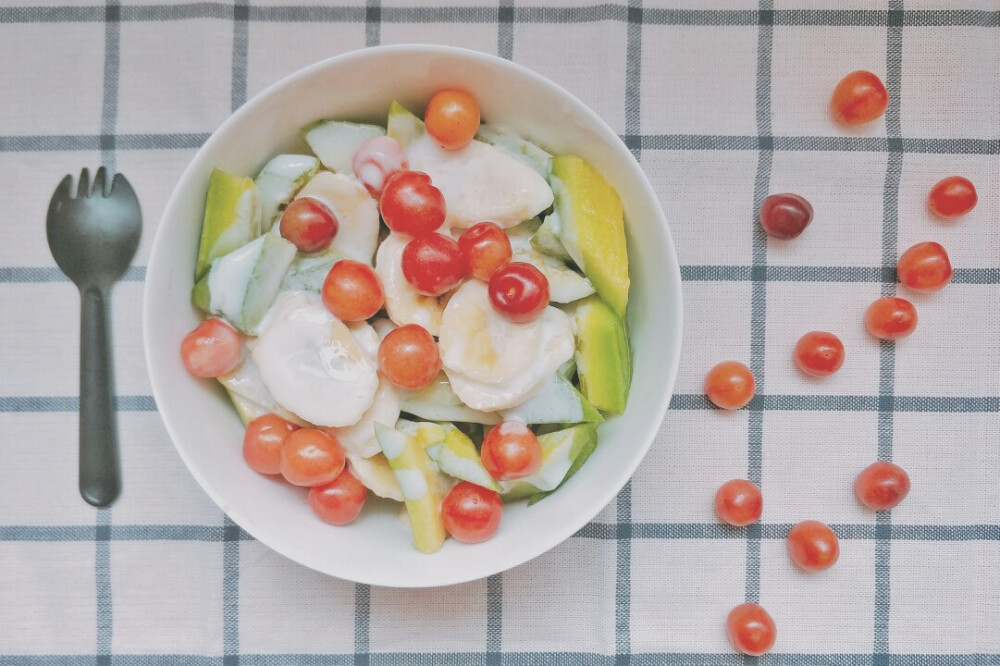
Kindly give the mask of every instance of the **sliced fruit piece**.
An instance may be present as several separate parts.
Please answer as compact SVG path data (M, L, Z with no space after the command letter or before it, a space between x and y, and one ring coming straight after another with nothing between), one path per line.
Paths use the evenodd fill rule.
M567 424L578 423L599 423L603 421L603 417L585 397L574 387L572 383L557 373L542 386L540 390L522 404L501 413L504 420L517 420L530 424L561 423Z
M426 447L427 454L442 472L458 479L470 482L495 491L499 492L499 486L482 465L479 454L472 440L451 424L443 424L444 440Z
M534 474L519 480L500 482L502 496L505 501L520 499L542 492L554 490L563 482L577 457L584 451L593 450L597 439L596 424L582 424L539 436L538 440L542 450L542 461L540 467Z
M508 230L512 251L512 261L530 263L541 271L548 281L550 301L556 303L570 303L595 293L595 289L591 281L568 266L561 260L536 250L534 246L534 239L543 226L538 220L531 220Z
M393 232L379 245L376 256L375 269L384 287L386 300L385 307L388 317L398 326L417 324L426 329L431 335L436 336L440 334L444 298L420 295L406 279L402 270L402 254L410 238Z
M533 169L543 178L547 179L551 173L552 155L535 144L522 138L518 135L500 128L484 124L480 126L475 139L494 146L504 151Z
M303 138L325 167L337 172L352 174L352 158L359 145L369 138L386 134L385 130L379 126L331 120L321 120L304 127L301 132Z
M595 407L603 411L618 414L624 411L628 397L632 370L629 342L625 324L600 297L595 295L577 303L572 310L576 333L576 351L575 355L578 376L582 393Z
M558 212L554 211L544 218L543 222L531 238L531 246L539 252L564 262L572 261L571 257L560 239L561 227L561 221Z
M250 420L265 413L274 413L298 425L305 427L310 425L297 416L286 410L277 403L264 383L246 345L245 344L241 363L231 372L217 378L230 395L238 412L243 419L250 415Z
M346 257L334 248L329 248L321 252L310 254L298 254L291 264L285 276L281 286L281 291L307 291L320 294L327 275L334 264Z
M349 426L329 429L331 433L336 437L348 454L367 458L378 453L380 448L375 438L374 427L375 422L394 423L400 416L400 400L398 390L380 375L378 387L372 406L368 409L357 423Z
M624 316L627 303L629 286L628 261L622 204L618 193L595 169L578 157L570 155L554 157L551 182L555 196L555 207L561 222L560 239L574 261L591 281L599 294L619 317Z
M215 169L210 176L195 275L195 281L201 279L208 270L212 261L233 251L259 236L261 232L261 211L259 197L253 179L234 175Z
M399 418L396 425L396 429L414 438L425 451L431 446L442 442L446 439L445 425L431 422L415 422ZM455 482L453 478L443 473L436 465L432 465L433 475L442 497L451 489Z
M347 454L347 465L351 473L366 487L378 496L400 502L404 501L402 490L388 461L380 451L376 454L367 458Z
M415 438L381 423L376 423L374 427L379 444L395 475L402 492L413 533L413 543L418 550L429 554L439 550L446 536L440 510L442 495L435 479L435 468L425 451Z
M286 273L296 255L295 246L276 235L265 234L230 253L213 261L209 271L196 285L192 294L192 302L204 311L223 316L237 328L246 333L255 335L264 316L280 290Z
M266 408L229 389L225 389L233 404L244 426L248 425L251 421L272 412Z
M323 171L314 176L299 192L295 199L307 197L317 200L329 209L337 219L338 229L329 247L349 258L371 265L378 240L379 228L379 215L376 203L364 187L350 176Z
M398 101L393 101L390 106L387 123L387 135L395 140L405 149L414 141L425 134L425 127L422 120L403 106Z
M496 413L475 410L465 405L453 391L446 375L442 372L427 387L414 391L401 391L402 397L400 405L401 411L415 416L433 421L459 422L492 425L500 423L500 418Z
M563 479L555 489L541 492L529 496L528 501L528 506L531 506L540 501L549 495L555 492L574 476L586 462L597 447L598 439L596 435L584 443L574 459L572 464Z
M261 233L269 231L280 217L282 207L288 203L305 182L317 173L320 165L318 158L306 155L285 154L277 156L268 162L255 179L261 207Z
M508 228L535 216L553 204L553 194L548 183L531 168L497 148L475 140L459 150L444 150L428 134L414 140L406 149L411 170L426 172L443 195L446 203L445 226L467 228L486 219L503 228Z

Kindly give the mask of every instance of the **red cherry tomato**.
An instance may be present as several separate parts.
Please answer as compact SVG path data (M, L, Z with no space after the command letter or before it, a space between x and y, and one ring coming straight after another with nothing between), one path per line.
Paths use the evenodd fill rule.
M763 200L759 213L760 222L764 230L768 235L783 240L793 239L800 235L810 223L813 217L813 208L807 200L796 194L785 193L769 195Z
M388 178L395 173L408 168L408 163L404 150L397 140L386 136L376 136L363 141L352 156L352 168L357 179L375 198L379 197Z
M816 377L826 376L834 373L842 366L845 359L845 350L842 342L837 336L831 333L822 331L813 331L804 335L795 346L793 357L796 365L805 374Z
M366 497L366 488L346 469L332 481L326 484L311 487L308 496L309 505L320 519L327 523L334 525L346 525L352 523L359 515L365 503Z
M976 188L972 182L962 176L950 176L936 183L929 193L928 200L928 206L931 212L939 217L947 219L959 217L969 212L976 206L978 199Z
M282 446L280 458L280 470L285 479L294 485L303 486L314 486L328 483L336 478L344 469L346 458L344 451L335 437L321 430L310 428L302 428L287 435Z
M438 347L433 337L422 326L410 324L395 329L386 335L380 344L377 355L379 368L387 380L397 387L410 390L421 388L432 382L441 369L441 360Z
M947 252L943 246L935 242L922 242L914 245L905 251L900 257L897 264L897 271L900 282L912 290L923 293L927 293L939 291L951 281L953 270Z
M449 237L439 233L430 233L410 241L404 248L401 258L402 272L408 283L423 295L440 296L458 285L465 276L465 265L457 242Z
M446 214L446 206L442 192L432 185L430 177L426 173L411 171L398 171L389 177L384 185L379 204L380 212L387 226L394 231L417 237L433 232L443 225Z
M472 226L462 233L458 240L458 244L470 276L483 281L488 281L497 270L510 262L512 255L512 250L509 238L499 226L491 222L482 222Z
M248 424L245 432L243 444L243 457L250 468L262 474L275 475L281 473L281 452L284 441L289 434L300 428L296 425L275 414L266 414L255 419Z
M727 636L734 647L738 652L753 656L761 656L770 650L775 642L777 634L775 622L763 607L757 604L748 602L735 607L728 615L726 625Z
M908 336L915 330L918 321L917 312L912 303L906 299L895 297L884 297L873 302L866 311L865 318L865 325L868 332L876 338L888 340L897 340Z
M481 449L481 458L484 468L496 480L511 480L523 478L532 474L538 469L541 463L541 449L537 436L521 421L504 421L490 430L484 438Z
M239 334L234 328L216 317L204 321L186 335L181 344L181 354L182 362L190 373L198 377L211 378L226 374L234 369L239 364L241 357L241 343Z
M882 116L888 106L889 95L882 81L874 74L868 71L861 70L852 72L843 78L836 86L831 101L832 112L837 121L846 125L861 125L872 121Z
M834 565L839 557L839 541L832 529L823 523L811 519L797 524L789 532L787 542L789 555L794 564L807 571L816 572L828 569Z
M545 310L549 303L549 288L548 281L544 274L533 265L522 262L512 262L494 272L488 283L488 291L489 299L494 309L507 319L515 323L526 323L537 319Z
M470 143L478 130L480 122L480 109L475 99L466 92L459 90L443 90L436 93L431 99L425 111L425 124L427 132L442 147L449 150L459 149Z
M746 526L758 520L762 514L763 503L761 491L756 484L744 479L734 479L724 483L718 490L715 497L715 507L717 514L722 521L735 526Z
M459 541L466 543L479 543L492 537L499 528L502 515L502 503L498 493L475 484L463 481L454 486L445 497L441 506L441 514L444 525L449 534Z
M357 261L345 259L334 264L324 280L321 292L322 300L329 311L340 320L347 322L363 321L372 317L383 307L385 299L384 289L378 276L370 266Z
M279 225L281 236L294 244L300 251L308 253L318 251L327 248L339 229L338 221L332 211L319 201L308 197L303 197L292 201L282 214Z
M890 462L879 461L874 463L860 472L855 481L854 488L858 499L867 507L877 510L886 510L894 508L906 497L910 489L910 480L908 474L900 467Z
M705 393L711 402L722 409L733 410L741 408L751 401L755 393L755 381L752 373L746 365L735 361L725 361L713 367L709 372L705 381Z

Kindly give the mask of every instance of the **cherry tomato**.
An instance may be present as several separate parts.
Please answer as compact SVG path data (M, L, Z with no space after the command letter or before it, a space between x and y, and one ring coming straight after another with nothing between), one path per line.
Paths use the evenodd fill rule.
M327 248L339 229L338 220L329 208L317 200L307 197L292 200L282 214L279 225L281 236L294 244L300 251L308 253L318 251Z
M484 468L496 480L511 480L523 478L532 474L538 469L541 463L541 449L537 436L521 421L504 421L490 430L484 438L481 449L481 458Z
M828 569L834 565L839 557L839 541L832 529L823 523L808 519L793 526L788 535L787 542L789 555L794 564L807 571L816 572Z
M311 487L308 496L309 505L320 519L327 523L334 525L346 525L352 523L359 515L365 503L366 497L366 489L346 468L332 481L326 484Z
M725 361L714 366L709 372L705 381L705 392L710 401L720 408L730 410L738 409L748 404L755 395L755 381L752 373L746 365L735 361Z
M918 321L917 312L913 304L908 300L897 297L884 297L873 302L866 311L865 318L865 325L868 332L876 338L888 340L897 340L908 336L915 330Z
M976 206L978 199L976 188L972 182L962 176L951 176L943 179L934 185L928 196L928 206L931 212L940 217L947 219L959 217L969 212Z
M718 490L715 497L715 507L717 514L722 521L735 526L746 526L758 520L762 514L763 503L761 491L756 484L744 479L734 479L724 483Z
M324 280L321 292L323 302L329 311L340 320L347 322L363 321L370 318L383 307L385 299L384 289L378 276L370 266L357 261L345 259L334 264Z
M466 543L479 543L492 537L498 530L502 515L502 502L498 493L475 484L463 481L454 486L445 497L441 506L441 514L444 525L449 534L459 541Z
M408 283L423 295L440 296L458 285L465 276L465 264L457 242L451 238L439 233L430 233L410 241L404 248L401 258L402 272Z
M890 462L879 461L874 463L860 472L855 481L854 488L858 499L867 507L877 510L887 510L895 507L906 497L910 489L910 480L908 474L900 467Z
M759 213L760 222L764 230L768 235L783 240L793 239L801 234L813 219L813 208L807 200L797 194L783 193L770 195L763 200Z
M775 642L777 634L775 622L763 607L755 603L748 602L735 607L728 615L726 625L727 636L734 647L738 652L753 656L761 656L770 650Z
M922 242L914 245L905 251L900 257L897 264L897 271L900 282L912 290L923 293L935 292L941 290L951 281L953 270L947 252L943 246L935 242Z
M302 428L287 435L281 448L280 461L280 470L285 479L294 485L303 486L314 486L328 483L336 478L344 470L346 459L344 451L336 438L324 431L312 428Z
M181 354L182 362L190 373L198 377L211 378L226 374L234 369L239 364L241 357L241 343L239 333L228 324L218 318L212 318L202 322L182 339Z
M505 232L497 225L491 222L482 222L472 226L462 233L458 240L458 244L470 276L483 281L488 281L497 270L510 262L512 255L512 250L509 238Z
M404 150L397 140L386 136L376 136L366 140L359 145L352 158L352 169L359 182L375 197L379 197L388 178L395 173L408 168L408 162Z
M831 333L822 331L813 331L804 335L796 344L793 355L796 366L805 374L816 377L826 376L834 373L842 366L845 358L845 352L843 344L837 336Z
M432 97L427 106L424 119L427 132L442 147L449 150L459 149L470 143L478 130L480 122L480 109L475 99L466 92L459 90L441 90Z
M388 333L380 343L377 355L379 368L387 380L397 387L410 390L421 388L432 382L441 369L441 360L438 347L432 336L421 326L414 324L408 324L395 329Z
M488 283L489 299L494 309L507 319L515 323L527 323L539 318L549 303L549 288L548 281L544 274L533 265L522 262L512 262L494 272Z
M283 442L289 434L299 429L298 426L275 414L266 414L255 419L249 423L246 429L243 442L243 457L250 468L262 474L275 475L281 473L281 453Z
M849 73L837 85L832 96L831 105L833 115L837 121L846 125L861 125L872 121L882 116L888 106L889 95L882 81L874 74L868 71L860 70Z
M446 214L446 206L442 192L432 185L430 177L426 173L411 171L398 171L389 177L385 182L379 204L380 212L387 226L394 231L417 237L433 232L443 225Z

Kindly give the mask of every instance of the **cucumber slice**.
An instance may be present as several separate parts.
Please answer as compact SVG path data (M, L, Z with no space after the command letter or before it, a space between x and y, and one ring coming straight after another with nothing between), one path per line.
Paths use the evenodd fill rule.
M275 157L266 164L254 181L259 195L261 208L261 232L266 234L280 217L283 206L287 205L306 181L318 172L320 164L316 157L302 155L286 154Z
M501 413L504 420L518 420L528 424L562 423L566 424L581 423L599 423L603 421L603 417L585 397L574 387L572 383L556 373L536 394L520 405Z
M228 254L260 235L261 231L261 210L258 192L252 179L233 175L217 169L212 172L209 183L194 281L201 279L209 269L213 260Z
M549 283L550 301L556 303L571 303L595 293L595 289L590 280L581 275L558 259L538 251L533 247L532 240L544 225L536 218L508 230L508 234L512 249L512 261L525 262L535 266L545 275Z
M482 465L479 453L474 445L473 441L451 424L442 424L444 439L427 447L426 453L442 472L456 478L499 492L499 486Z
M531 245L536 251L567 263L572 260L559 238L561 227L561 221L557 211L552 211L544 220L542 224L531 238Z
M324 282L332 266L345 257L339 252L331 247L320 252L311 254L298 254L294 259L284 277L280 291L307 291L320 294Z
M263 406L227 388L226 390L244 426L248 426L251 421L272 412Z
M552 155L535 144L522 138L515 134L497 127L484 124L480 126L479 130L475 138L485 143L496 146L535 170L543 178L548 179L551 173L552 165Z
M418 550L427 553L437 552L443 544L446 534L440 511L442 495L435 479L435 467L422 446L411 436L380 423L375 423L376 437L401 489L413 532L413 543Z
M330 120L321 120L307 126L301 130L303 138L325 167L337 172L353 174L352 158L359 145L369 138L384 135L386 131L381 127L372 125Z
M547 491L542 491L529 496L528 501L528 506L532 506L559 489L571 478L572 478L588 459L596 448L599 439L595 436L583 445L574 459L572 464L563 479L555 489Z
M273 413L300 426L306 427L310 425L279 405L275 400L261 378L257 368L248 349L244 346L242 353L242 359L239 365L229 373L218 377L218 381L222 384L230 395L239 414L244 419L248 416L256 417L268 413Z
M413 391L402 391L401 411L431 421L474 423L489 425L494 425L502 421L497 413L484 412L465 406L453 391L446 375L442 372L427 387Z
M393 101L390 106L388 117L386 134L397 141L405 150L412 142L424 134L425 128L423 121L404 107L398 101Z
M576 459L585 451L592 451L597 441L596 424L584 424L538 436L542 451L542 463L533 475L517 480L500 482L503 498L506 502L521 499L543 492L555 490L566 478Z

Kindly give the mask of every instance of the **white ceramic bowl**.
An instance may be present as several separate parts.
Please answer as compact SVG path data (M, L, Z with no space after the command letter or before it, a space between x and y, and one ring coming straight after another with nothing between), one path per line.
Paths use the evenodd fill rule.
M635 160L613 131L594 113L566 91L533 72L504 60L471 51L431 46L396 46L361 50L320 62L276 83L246 104L215 132L196 155L169 200L151 252L145 283L144 341L154 397L169 434L191 473L218 506L251 535L292 560L336 577L369 584L404 587L442 586L482 578L532 559L567 539L594 517L626 483L649 448L667 409L680 356L682 310L680 276L674 245L655 194ZM390 101L396 99L418 112L436 89L453 86L465 88L478 100L485 120L509 128L555 153L576 153L591 163L619 190L626 213L632 284L628 311L635 373L626 413L601 425L599 445L589 462L558 492L529 509L523 502L506 507L499 534L484 544L465 545L449 539L438 553L429 556L416 551L398 522L395 503L370 500L359 520L349 527L336 528L320 523L305 503L305 491L254 473L241 460L242 425L223 391L215 382L195 379L184 370L179 357L180 341L201 319L189 300L209 174L214 166L237 174L255 175L269 158L283 151L301 148L298 129L319 118L367 120L383 124Z

